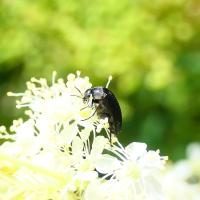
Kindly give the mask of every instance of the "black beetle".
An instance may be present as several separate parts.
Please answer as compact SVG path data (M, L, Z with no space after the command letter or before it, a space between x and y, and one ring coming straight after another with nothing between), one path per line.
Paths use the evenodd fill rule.
M88 103L88 107L95 107L95 111L94 111L93 115L88 118L86 119L88 119L94 115L96 112L97 114L97 115L100 119L105 118L107 117L108 119L110 135L110 142L111 140L111 134L117 135L120 132L122 124L122 116L120 107L118 102L114 94L109 90L105 87L95 87L88 89L84 92L83 99L84 103Z

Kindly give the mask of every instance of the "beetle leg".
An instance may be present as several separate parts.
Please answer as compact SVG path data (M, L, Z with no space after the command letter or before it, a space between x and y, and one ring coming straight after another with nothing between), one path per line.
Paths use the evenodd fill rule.
M85 121L89 119L94 116L97 111L98 107L99 106L97 106L93 114L89 117L85 119L84 119L80 121Z
M83 110L87 108L88 108L88 105L84 107L79 110Z

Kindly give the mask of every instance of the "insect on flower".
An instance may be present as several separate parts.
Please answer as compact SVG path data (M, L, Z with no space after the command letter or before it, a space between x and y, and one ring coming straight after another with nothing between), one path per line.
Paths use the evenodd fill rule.
M96 114L101 119L108 118L109 128L110 140L111 142L111 136L112 134L116 135L120 132L122 124L122 115L119 103L114 94L108 89L107 88L112 78L110 75L107 85L105 86L107 87L98 86L100 87L94 87L87 89L82 95L82 92L77 88L76 88L82 96L83 102L88 105L82 109L89 107L91 108L94 107L94 111L92 115L88 118L81 120L84 121L89 119Z

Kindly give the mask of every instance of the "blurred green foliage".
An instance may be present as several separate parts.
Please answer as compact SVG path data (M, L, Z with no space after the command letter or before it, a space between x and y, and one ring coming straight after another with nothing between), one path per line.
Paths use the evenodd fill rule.
M52 71L56 70L61 77L66 77L67 73L74 72L78 69L82 71L82 74L90 76L92 82L96 85L105 85L108 75L112 74L114 78L110 86L120 101L122 107L124 123L122 132L119 137L126 144L131 140L147 142L150 148L160 148L163 154L169 155L173 160L182 157L187 143L200 139L200 13L200 4L198 0L157 0L153 1L145 0L126 0L122 1L110 0L81 0L77 1L71 0L1 0L0 5L0 123L9 125L12 119L20 115L15 109L13 99L6 97L6 91L21 91L25 90L25 84L32 76L41 77L46 77L50 80Z

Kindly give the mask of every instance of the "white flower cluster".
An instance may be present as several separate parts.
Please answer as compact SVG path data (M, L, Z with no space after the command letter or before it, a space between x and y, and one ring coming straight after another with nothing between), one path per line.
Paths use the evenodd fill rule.
M200 198L200 143L193 143L188 146L187 151L187 158L183 160L181 160L175 163L168 166L165 175L164 173L163 185L168 200L199 200Z
M116 138L112 138L112 144L110 144L108 119L99 119L96 114L90 118L94 110L83 103L81 94L92 86L88 77L81 77L79 72L76 74L69 74L65 83L63 79L55 80L56 73L53 73L52 84L48 85L46 79L37 79L33 78L27 84L27 90L23 93L8 93L8 95L15 96L21 96L21 100L17 101L17 108L25 107L28 117L27 121L15 120L10 128L10 132L6 130L4 126L0 127L1 138L4 142L0 147L0 199L4 199L8 200L13 199L26 199L33 200L37 199L76 200L80 199L87 200L128 200L132 199L143 200L164 200L160 180L160 173L164 165L166 158L159 155L159 151L148 151L145 143L131 143L127 147L123 147ZM88 120L82 120L88 118Z

